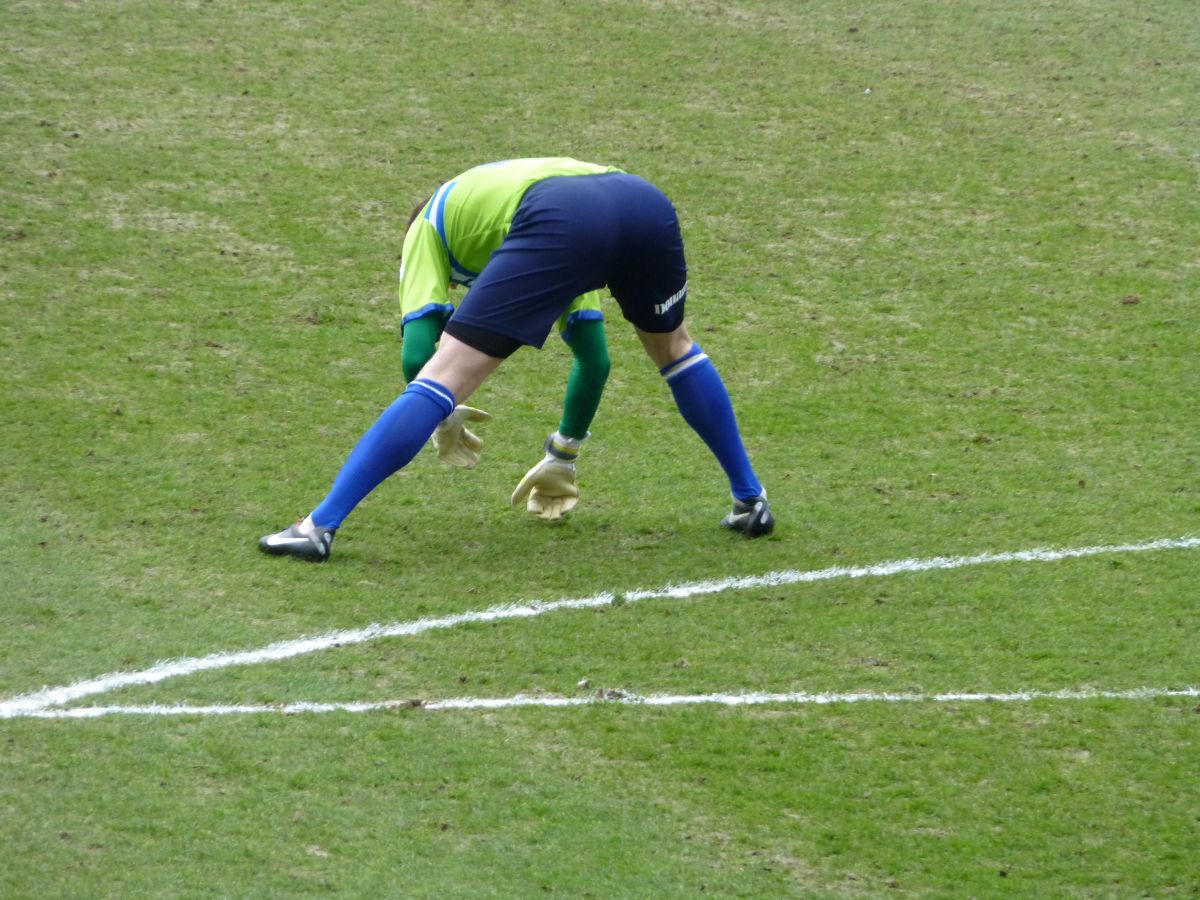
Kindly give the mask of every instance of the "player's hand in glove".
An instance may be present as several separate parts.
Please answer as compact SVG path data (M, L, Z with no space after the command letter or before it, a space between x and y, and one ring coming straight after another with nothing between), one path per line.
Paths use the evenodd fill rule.
M454 466L464 468L473 468L478 464L483 446L483 440L466 427L466 422L487 422L493 417L487 412L459 404L449 416L438 425L432 436L432 441L440 460Z
M510 501L514 505L527 498L526 509L547 521L558 520L577 505L579 494L576 479L575 463L581 441L564 437L556 432L547 439L545 456L539 463L528 471L517 486Z
M545 520L556 520L561 518L577 504L579 491L576 482L575 463L562 461L547 453L543 460L527 472L512 495L511 501L514 506L527 496L527 510Z

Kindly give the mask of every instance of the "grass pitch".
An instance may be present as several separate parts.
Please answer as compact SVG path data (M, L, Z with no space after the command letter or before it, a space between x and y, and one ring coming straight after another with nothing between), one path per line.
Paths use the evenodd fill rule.
M803 4L572 1L523 3L8 3L0 53L0 459L5 499L0 703L47 686L344 629L712 578L1036 547L1083 547L1195 535L1200 514L1194 386L1200 381L1200 205L1197 201L1198 16L1193 3ZM1187 896L1199 890L1195 698L1137 700L584 708L1 720L0 893L9 896L821 896ZM1193 549L762 588L466 626L111 691L82 704L266 704L628 693L1081 691L1195 687L1200 678ZM554 528L507 507L507 497L555 424L570 357L562 347L518 354L472 400L495 415L480 469L449 472L425 454L354 512L325 567L261 557L255 539L314 506L358 435L401 388L395 273L406 211L444 178L480 161L552 153L616 164L656 181L679 206L691 267L688 323L721 369L782 526L774 538L748 543L714 528L728 504L722 478L612 307L613 377L581 462L581 507Z

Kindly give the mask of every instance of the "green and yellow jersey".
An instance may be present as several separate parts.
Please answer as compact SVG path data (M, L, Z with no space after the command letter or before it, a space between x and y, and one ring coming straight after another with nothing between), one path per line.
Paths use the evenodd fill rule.
M413 319L436 314L443 323L455 309L448 296L451 283L469 288L509 232L513 217L527 189L539 181L556 176L598 174L622 170L563 157L509 160L478 166L441 185L407 231L403 247L399 291L403 326ZM565 337L576 320L602 319L599 290L579 296L558 322Z

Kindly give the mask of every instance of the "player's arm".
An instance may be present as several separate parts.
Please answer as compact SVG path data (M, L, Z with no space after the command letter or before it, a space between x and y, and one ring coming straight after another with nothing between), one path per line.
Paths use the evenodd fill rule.
M589 427L598 409L610 369L610 362L603 320L598 308L598 292L578 300L571 310L582 314L572 316L570 311L562 322L564 339L571 349L574 358L564 400L563 413L558 430L547 438L544 458L525 475L512 496L513 504L526 498L529 511L546 520L559 519L579 502L575 465L582 442L589 434ZM590 302L594 306L582 312L577 308Z
M578 440L586 438L601 401L611 367L603 318L580 318L571 323L562 336L573 353L573 362L564 397L563 411L558 430L562 436Z
M434 353L443 328L443 317L435 312L406 321L402 327L402 339L401 358L403 374L407 383L413 381Z

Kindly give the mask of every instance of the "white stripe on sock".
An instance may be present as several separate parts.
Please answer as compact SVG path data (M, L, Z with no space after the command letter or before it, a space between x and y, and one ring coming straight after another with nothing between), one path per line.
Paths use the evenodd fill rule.
M664 377L668 382L693 366L709 359L705 353L701 352L693 356L688 357L675 364L664 373Z

